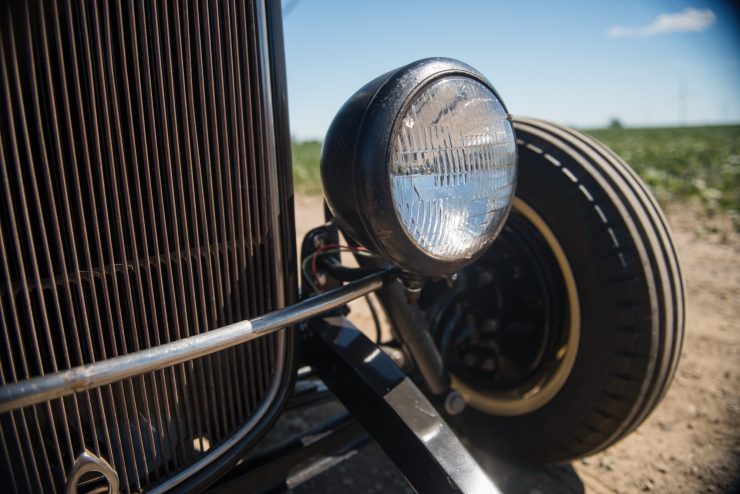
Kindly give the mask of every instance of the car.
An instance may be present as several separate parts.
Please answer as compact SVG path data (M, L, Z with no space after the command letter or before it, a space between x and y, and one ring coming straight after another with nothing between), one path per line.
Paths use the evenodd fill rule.
M684 330L684 285L674 243L657 202L629 166L595 139L552 122L512 116L486 76L460 61L442 58L421 59L377 77L352 96L335 117L322 147L321 170L326 202L326 222L310 230L297 250L280 3L274 0L240 2L5 2L0 13L0 90L4 109L0 125L0 356L0 479L11 492L162 492L166 491L267 492L291 488L351 455L372 437L418 492L498 492L497 476L482 467L491 456L537 463L565 462L605 449L638 427L664 396L677 366ZM272 446L260 442L282 414L337 398L348 411ZM390 336L373 341L347 319L347 302L376 293L391 326ZM356 265L342 263L345 251L355 257Z

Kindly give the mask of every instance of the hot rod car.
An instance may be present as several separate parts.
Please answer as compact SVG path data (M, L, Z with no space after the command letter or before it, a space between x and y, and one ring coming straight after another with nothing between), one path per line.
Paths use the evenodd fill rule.
M418 492L497 492L502 486L479 464L488 454L535 463L564 462L605 449L635 429L662 399L676 368L684 329L684 292L680 267L666 222L654 198L627 164L603 145L582 133L545 121L511 116L489 80L462 61L440 58L422 59L379 76L359 90L338 113L323 144L321 171L326 201L326 222L313 227L297 249L280 5L276 0L152 1L6 0L0 6L0 483L10 492L144 492L181 491L262 492L290 488L340 460L343 453L373 437ZM284 411L308 407L337 398L348 412L269 448L254 449ZM390 335L374 342L347 319L347 302L375 293L390 324Z

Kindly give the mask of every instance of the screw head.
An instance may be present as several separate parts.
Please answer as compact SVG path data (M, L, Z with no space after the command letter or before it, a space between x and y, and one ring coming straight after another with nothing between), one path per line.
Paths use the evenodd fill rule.
M446 412L450 415L457 415L463 412L466 405L465 400L461 393L453 389L446 397L444 403Z

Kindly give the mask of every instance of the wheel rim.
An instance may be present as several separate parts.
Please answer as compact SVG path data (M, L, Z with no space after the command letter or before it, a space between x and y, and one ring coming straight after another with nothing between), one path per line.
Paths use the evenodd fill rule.
M540 215L519 198L515 198L508 233L494 245L493 259L506 258L506 269L515 274L505 280L506 290L496 290L494 308L487 299L469 303L470 293L461 293L469 310L463 309L464 315L432 318L432 327L452 376L452 386L464 396L468 405L485 413L508 416L523 415L542 407L555 397L565 383L573 368L580 338L580 304L575 278L562 246ZM487 262L484 258L475 269L483 269ZM487 291L478 287L478 296ZM501 328L496 327L496 320L501 321ZM474 330L464 330L470 326L476 326Z

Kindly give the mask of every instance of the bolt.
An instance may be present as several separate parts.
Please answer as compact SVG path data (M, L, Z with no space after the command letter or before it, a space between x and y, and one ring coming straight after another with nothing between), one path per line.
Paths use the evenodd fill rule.
M457 391L453 390L446 396L444 404L446 412L450 415L457 415L464 411L466 405L464 397Z

